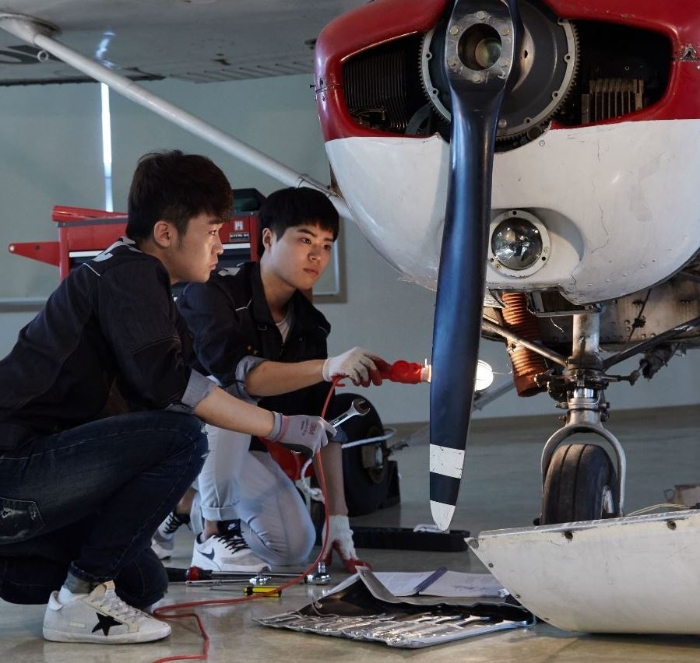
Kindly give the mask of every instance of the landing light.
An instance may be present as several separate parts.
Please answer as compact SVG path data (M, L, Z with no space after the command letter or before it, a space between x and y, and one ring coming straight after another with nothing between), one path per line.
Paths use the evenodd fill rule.
M487 389L492 383L494 379L494 376L492 368L488 363L482 360L478 360L476 369L475 386L474 390L477 392ZM429 382L431 381L431 365L426 362L424 368L425 374L424 381Z
M475 383L475 391L482 391L488 388L492 383L494 379L494 376L492 368L488 363L482 360L478 360L477 365Z
M550 244L548 234L545 227L533 214L520 210L511 210L500 215L492 222L489 249L489 259L492 266L496 269L508 275L522 277L530 275L541 268L549 257Z

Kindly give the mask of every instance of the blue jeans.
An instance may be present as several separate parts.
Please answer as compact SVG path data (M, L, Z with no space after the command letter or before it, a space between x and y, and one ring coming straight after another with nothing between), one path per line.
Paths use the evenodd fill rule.
M150 605L162 597L167 589L167 579L163 566L150 550L151 536L198 475L208 451L207 440L201 421L192 415L163 411L150 411L116 416L82 425L63 432L34 440L20 450L0 453L0 597L15 603L42 603L47 601L51 592L62 585L68 571L79 578L95 583L113 580L122 599L139 608Z

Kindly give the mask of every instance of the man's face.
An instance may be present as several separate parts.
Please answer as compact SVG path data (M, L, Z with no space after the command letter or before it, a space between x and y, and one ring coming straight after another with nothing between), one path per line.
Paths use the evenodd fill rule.
M181 281L198 282L204 282L208 280L211 273L216 267L219 257L223 252L223 246L220 240L219 231L223 224L219 218L207 213L203 213L191 219L184 234L180 234L172 225L172 231L175 235L174 240L163 259L165 265L170 275L172 284Z
M288 228L281 238L267 230L264 232L270 234L263 237L264 242L269 237L269 243L265 243L265 250L262 257L266 268L273 271L277 277L296 289L305 290L312 288L328 266L334 242L331 232L320 228L317 224L308 223Z

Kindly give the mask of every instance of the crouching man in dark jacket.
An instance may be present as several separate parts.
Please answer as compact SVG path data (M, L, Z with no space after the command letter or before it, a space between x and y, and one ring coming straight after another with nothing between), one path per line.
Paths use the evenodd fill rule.
M275 440L312 455L322 448L333 428L318 417L286 417L234 398L190 367L191 337L172 300L171 285L179 281L207 281L223 249L217 232L232 210L232 190L223 172L205 157L174 152L147 155L138 163L129 194L127 236L72 272L49 298L44 309L22 330L12 351L0 364L0 597L13 603L48 603L43 630L46 639L67 642L135 643L160 639L170 634L170 626L141 611L160 599L168 586L165 571L150 547L152 534L198 475L209 449L202 422Z

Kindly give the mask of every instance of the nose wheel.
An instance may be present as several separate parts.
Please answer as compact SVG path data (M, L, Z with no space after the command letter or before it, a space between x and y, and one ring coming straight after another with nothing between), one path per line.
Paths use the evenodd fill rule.
M601 519L618 515L619 511L619 493L617 473L607 453L601 446L594 444L571 443L559 446L551 459L544 481L542 507L540 523L545 524Z
M601 425L608 407L603 398L607 379L604 373L598 345L599 312L574 315L572 356L567 359L567 367L562 377L562 390L567 393L566 403L561 405L567 409L566 424L549 438L543 450L541 465L543 484L542 507L540 525L577 521L595 520L623 515L626 472L626 459L620 441ZM572 436L580 437L581 433L595 438L597 443L572 442Z

